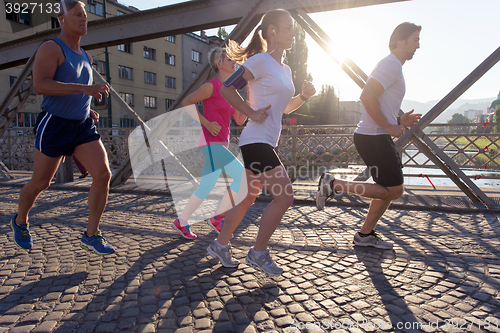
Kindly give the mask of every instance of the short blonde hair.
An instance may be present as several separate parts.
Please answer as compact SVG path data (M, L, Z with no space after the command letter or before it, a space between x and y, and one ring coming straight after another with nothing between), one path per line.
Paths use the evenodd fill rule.
M223 47L214 47L209 51L208 56L208 60L210 65L215 72L216 73L220 72L219 71L217 64L223 62L224 58L226 55L226 49Z

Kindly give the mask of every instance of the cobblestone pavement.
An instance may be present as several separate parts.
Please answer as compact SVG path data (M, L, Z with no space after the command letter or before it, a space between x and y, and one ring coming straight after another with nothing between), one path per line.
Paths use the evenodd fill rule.
M321 212L311 205L295 205L289 209L271 240L272 253L286 272L280 277L270 278L243 263L257 233L260 215L267 203L258 201L248 211L233 240L234 256L242 262L237 269L225 268L206 254L206 248L216 235L205 223L194 224L193 230L200 237L193 242L179 238L169 226L176 215L170 196L112 193L100 228L117 250L115 254L101 258L78 247L87 219L87 192L66 190L48 190L42 193L29 217L35 246L29 254L14 245L8 221L17 208L19 188L0 186L0 332L300 332L323 332L335 330L339 332L419 331L474 332L491 331L500 332L500 239L500 223L497 216L483 213L465 214L434 211L388 210L376 228L385 238L394 242L394 251L352 247L352 236L360 228L367 208L351 207L327 207Z

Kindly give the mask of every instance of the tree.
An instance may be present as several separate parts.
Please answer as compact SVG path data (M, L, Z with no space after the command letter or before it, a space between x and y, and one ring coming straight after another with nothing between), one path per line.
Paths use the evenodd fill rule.
M500 123L500 103L496 108L495 110L494 119L493 119L495 123ZM496 133L500 133L500 126L494 126L496 127L495 132Z
M228 34L224 27L219 27L217 32L217 36L221 39L225 40L227 38Z
M452 117L448 122L450 124L461 124L470 123L469 119L463 115L459 113L455 113ZM468 127L460 126L452 126L454 127L450 127L450 133L468 133L469 129Z
M301 92L302 86L304 80L312 81L313 79L311 74L307 72L307 68L308 50L305 39L305 32L300 25L294 22L295 37L291 49L285 52L284 63L290 67L292 74L292 79L295 89L295 95ZM308 103L304 103L299 109L294 112L298 115L303 115L306 119L309 115L309 107ZM292 113L289 117L295 117Z
M338 98L335 91L334 87L330 85L323 85L320 94L315 98L314 103L311 107L310 113L314 120L314 124L329 125L338 123L338 112L337 108L338 104Z

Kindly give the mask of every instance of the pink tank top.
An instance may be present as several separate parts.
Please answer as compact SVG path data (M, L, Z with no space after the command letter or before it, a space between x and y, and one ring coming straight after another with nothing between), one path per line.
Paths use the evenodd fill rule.
M230 136L230 120L236 110L224 99L220 93L220 90L222 83L217 77L208 81L206 81L213 84L213 95L209 98L203 101L203 115L207 120L213 122L215 121L222 127L218 135L214 137L210 133L206 128L202 126L202 134L200 135L199 148L211 144L224 144L227 148Z

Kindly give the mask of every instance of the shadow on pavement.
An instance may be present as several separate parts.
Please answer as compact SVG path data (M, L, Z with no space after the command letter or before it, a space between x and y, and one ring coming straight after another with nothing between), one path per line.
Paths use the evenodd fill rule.
M29 283L12 291L5 297L0 300L0 316L7 315L11 313L18 313L25 307L31 307L37 300L47 301L51 301L57 295L64 292L73 287L78 286L87 278L88 274L85 272L78 272L80 273L54 275L49 277L43 278L35 282ZM54 297L50 296L54 292Z

